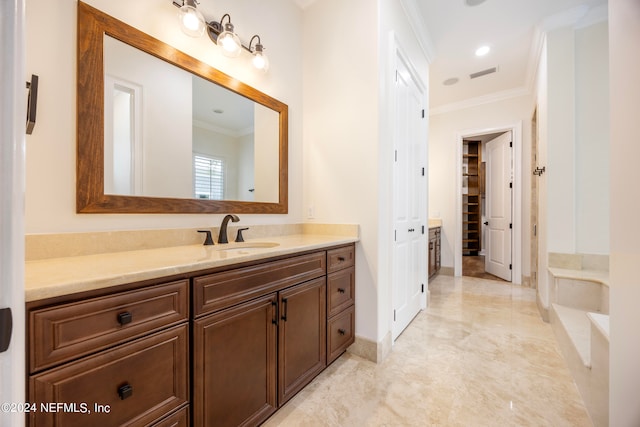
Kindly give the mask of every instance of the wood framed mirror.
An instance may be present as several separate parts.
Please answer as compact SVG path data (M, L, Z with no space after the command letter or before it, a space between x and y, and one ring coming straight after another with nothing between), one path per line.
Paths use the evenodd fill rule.
M288 109L287 105L148 35L82 2L78 2L77 146L76 195L76 212L81 213L241 213L283 214L288 212ZM113 158L119 159L111 143L113 114L104 107L111 102L106 94L109 82L105 59L112 43L125 46L181 72L188 72L188 81L211 83L214 91L223 88L237 98L250 101L249 110L255 111L251 151L248 158L255 168L235 175L246 175L243 185L243 194L226 197L222 191L216 196L197 191L195 187L195 143L183 135L191 134L196 122L195 113L192 122L179 124L185 132L175 132L177 126L175 114L149 121L145 109L146 130L142 132L149 136L157 125L169 123L174 134L158 152L164 152L165 163L151 164L151 160L143 158L144 170L148 176L154 168L156 177L164 177L165 181L152 183L145 177L130 185L142 172L135 171L134 160L126 162L127 175L125 189L121 191L113 181ZM164 195L163 191L181 179L189 183L179 189L179 195ZM170 81L164 80L164 91L174 95L181 93ZM263 139L273 140L271 152L265 153L261 144ZM145 87L141 90L148 105L159 103L150 101L149 90ZM195 111L197 102L194 98L182 103ZM178 155L172 154L173 148L184 145L186 150ZM262 191L259 187L267 181L273 181L272 188ZM268 137L259 136L257 128L270 130ZM273 122L263 126L258 117L268 117ZM151 139L161 139L171 132L155 132L159 135ZM135 55L129 53L125 62L131 62ZM187 159L185 164L177 161L177 156ZM198 86L197 93L210 93ZM222 99L226 96L213 95L208 98ZM134 159L137 151L127 148ZM263 179L266 173L271 179ZM104 134L110 135L107 142ZM136 133L129 129L131 136Z

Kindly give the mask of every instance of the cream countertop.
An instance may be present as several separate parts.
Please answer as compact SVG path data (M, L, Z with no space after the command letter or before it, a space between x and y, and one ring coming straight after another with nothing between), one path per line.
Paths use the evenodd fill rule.
M256 239L249 239L243 244L213 245L215 246L190 245L79 256L28 261L25 265L25 298L27 302L145 280L225 266L251 261L356 242L357 237L308 234L298 234ZM242 249L242 247L261 242L278 243L276 247Z
M433 228L442 227L442 220L440 219L429 219L428 222L428 226L429 228Z

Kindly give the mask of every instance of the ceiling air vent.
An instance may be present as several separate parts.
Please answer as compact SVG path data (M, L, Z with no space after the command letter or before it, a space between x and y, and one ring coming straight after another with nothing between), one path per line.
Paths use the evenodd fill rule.
M470 79L474 79L480 77L497 72L498 68L497 67L493 67L484 70L473 73L469 75Z

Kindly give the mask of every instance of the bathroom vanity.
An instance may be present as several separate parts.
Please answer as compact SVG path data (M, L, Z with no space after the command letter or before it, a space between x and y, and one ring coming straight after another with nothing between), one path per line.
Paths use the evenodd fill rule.
M429 279L430 278L434 277L439 271L441 267L441 225L433 226L430 225L429 230L428 264Z
M35 405L27 416L29 426L131 425L230 426L260 424L312 380L354 342L355 250L354 239L301 236L287 237L273 247L254 245L215 247L192 246L76 257L27 263L28 401ZM149 267L172 255L176 260L173 265L154 269ZM82 290L79 274L99 269L85 283L87 290ZM202 258L190 264L179 261L198 253ZM63 277L44 279L47 271Z

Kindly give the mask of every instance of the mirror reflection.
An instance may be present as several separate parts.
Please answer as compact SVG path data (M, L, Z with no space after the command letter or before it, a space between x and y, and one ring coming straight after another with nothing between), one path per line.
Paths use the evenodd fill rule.
M104 181L105 194L118 195L268 202L279 202L279 113L260 104L110 37L104 35L105 104Z

